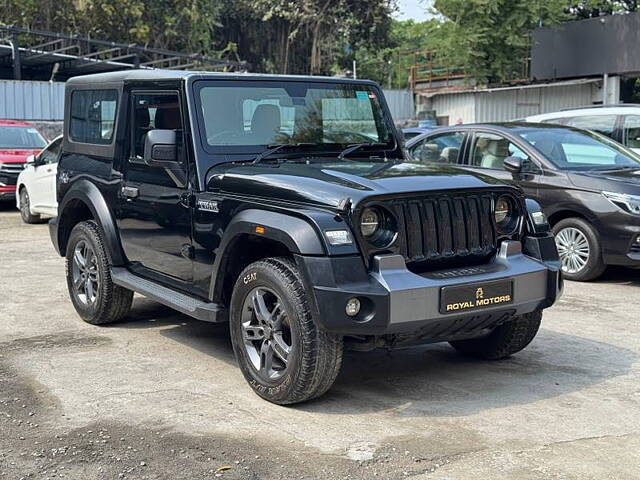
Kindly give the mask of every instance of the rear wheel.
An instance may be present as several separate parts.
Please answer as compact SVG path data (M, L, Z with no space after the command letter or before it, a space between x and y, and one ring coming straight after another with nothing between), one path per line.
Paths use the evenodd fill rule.
M110 275L110 266L100 229L94 221L85 221L77 224L73 229L70 235L66 252L66 272L68 289L74 307L83 320L90 324L99 325L112 323L122 319L129 312L132 302L133 292L114 284Z
M556 244L561 262L563 275L567 279L577 281L587 281L592 280L600 276L606 268L602 256L601 246L597 233L589 223L579 218L568 218L557 223L553 228Z
M462 353L484 359L491 360L496 360L505 358L524 349L533 339L536 335L540 327L542 316L542 311L538 310L531 313L516 317L512 320L501 325L496 328L488 335L478 338L449 342L453 347Z
M30 204L30 198L26 187L21 188L19 193L20 203L20 212L23 222L30 224L38 223L41 220L40 215L31 213Z
M234 351L242 373L254 391L263 398L276 404L289 404L301 402L320 396L331 387L340 369L343 349L342 338L328 333L318 328L312 319L308 299L295 264L286 258L270 258L250 264L239 276L232 295L230 316L231 322L230 332Z

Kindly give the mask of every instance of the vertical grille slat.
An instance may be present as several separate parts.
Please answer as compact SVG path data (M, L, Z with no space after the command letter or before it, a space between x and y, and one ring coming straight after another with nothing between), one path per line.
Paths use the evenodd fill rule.
M466 193L457 192L454 196L441 193L420 198L395 199L389 203L389 207L395 214L398 222L399 232L395 245L397 251L402 252L408 263L416 263L433 261L442 262L467 256L484 257L496 250L496 234L493 219L494 191L490 194Z

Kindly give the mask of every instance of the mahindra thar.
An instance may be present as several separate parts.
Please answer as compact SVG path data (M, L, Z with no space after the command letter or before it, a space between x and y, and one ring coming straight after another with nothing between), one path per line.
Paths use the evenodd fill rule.
M201 321L229 322L231 341L240 368L254 392L273 403L290 404L318 397L329 389L340 370L344 347L361 351L446 341L463 354L498 360L521 350L537 335L544 309L552 305L563 288L555 243L541 209L518 189L488 177L444 166L410 162L378 85L370 81L316 77L138 70L75 77L66 82L64 136L57 175L58 216L50 222L52 242L65 261L70 299L83 321L98 325L119 321L129 315L134 291ZM444 158L457 154L455 147L443 145L437 153Z

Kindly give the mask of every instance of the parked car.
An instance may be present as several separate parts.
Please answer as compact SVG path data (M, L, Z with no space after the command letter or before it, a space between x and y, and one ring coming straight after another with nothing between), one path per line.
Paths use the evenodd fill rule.
M46 140L32 124L26 122L11 120L0 120L0 201L13 201L15 198L17 177L24 167L28 157L41 151L46 145Z
M62 136L59 136L37 155L32 155L27 158L26 167L19 173L17 181L17 189L16 204L21 214L22 220L26 223L36 223L40 220L42 215L47 216L55 216L57 212L56 189L56 179L57 165L62 143Z
M437 126L431 127L419 127L405 128L401 130L404 136L405 140L409 140L419 135L430 132L439 127Z
M620 104L618 105L599 105L570 109L527 117L525 121L529 122L558 124L595 131L605 135L640 153L640 104Z
M301 402L323 394L332 385L340 369L344 344L359 350L448 341L461 352L487 359L501 359L525 348L538 332L543 309L552 305L561 291L560 265L554 241L537 203L525 200L518 189L485 176L409 163L379 86L371 81L316 77L220 74L141 70L74 77L66 82L64 135L58 169L58 216L49 222L52 242L66 260L69 295L77 313L90 324L107 324L128 315L134 290L199 320L230 323L231 340L240 369L256 394L278 404ZM113 132L104 133L101 122L112 122L119 111ZM364 135L367 141L353 145L350 139Z
M598 133L550 124L507 123L503 124L485 124L451 127L418 137L406 144L412 157L422 162L456 165L470 172L487 175L504 181L508 181L522 188L526 196L539 202L554 231L565 277L572 280L584 281L597 278L609 264L640 268L640 156L631 150Z

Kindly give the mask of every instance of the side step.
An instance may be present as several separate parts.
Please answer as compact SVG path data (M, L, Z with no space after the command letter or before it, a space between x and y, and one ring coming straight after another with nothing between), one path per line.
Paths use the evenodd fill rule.
M111 276L114 283L120 286L136 292L148 298L199 320L211 322L222 322L227 321L227 309L218 304L204 301L175 291L132 273L125 268L115 267L111 269Z

